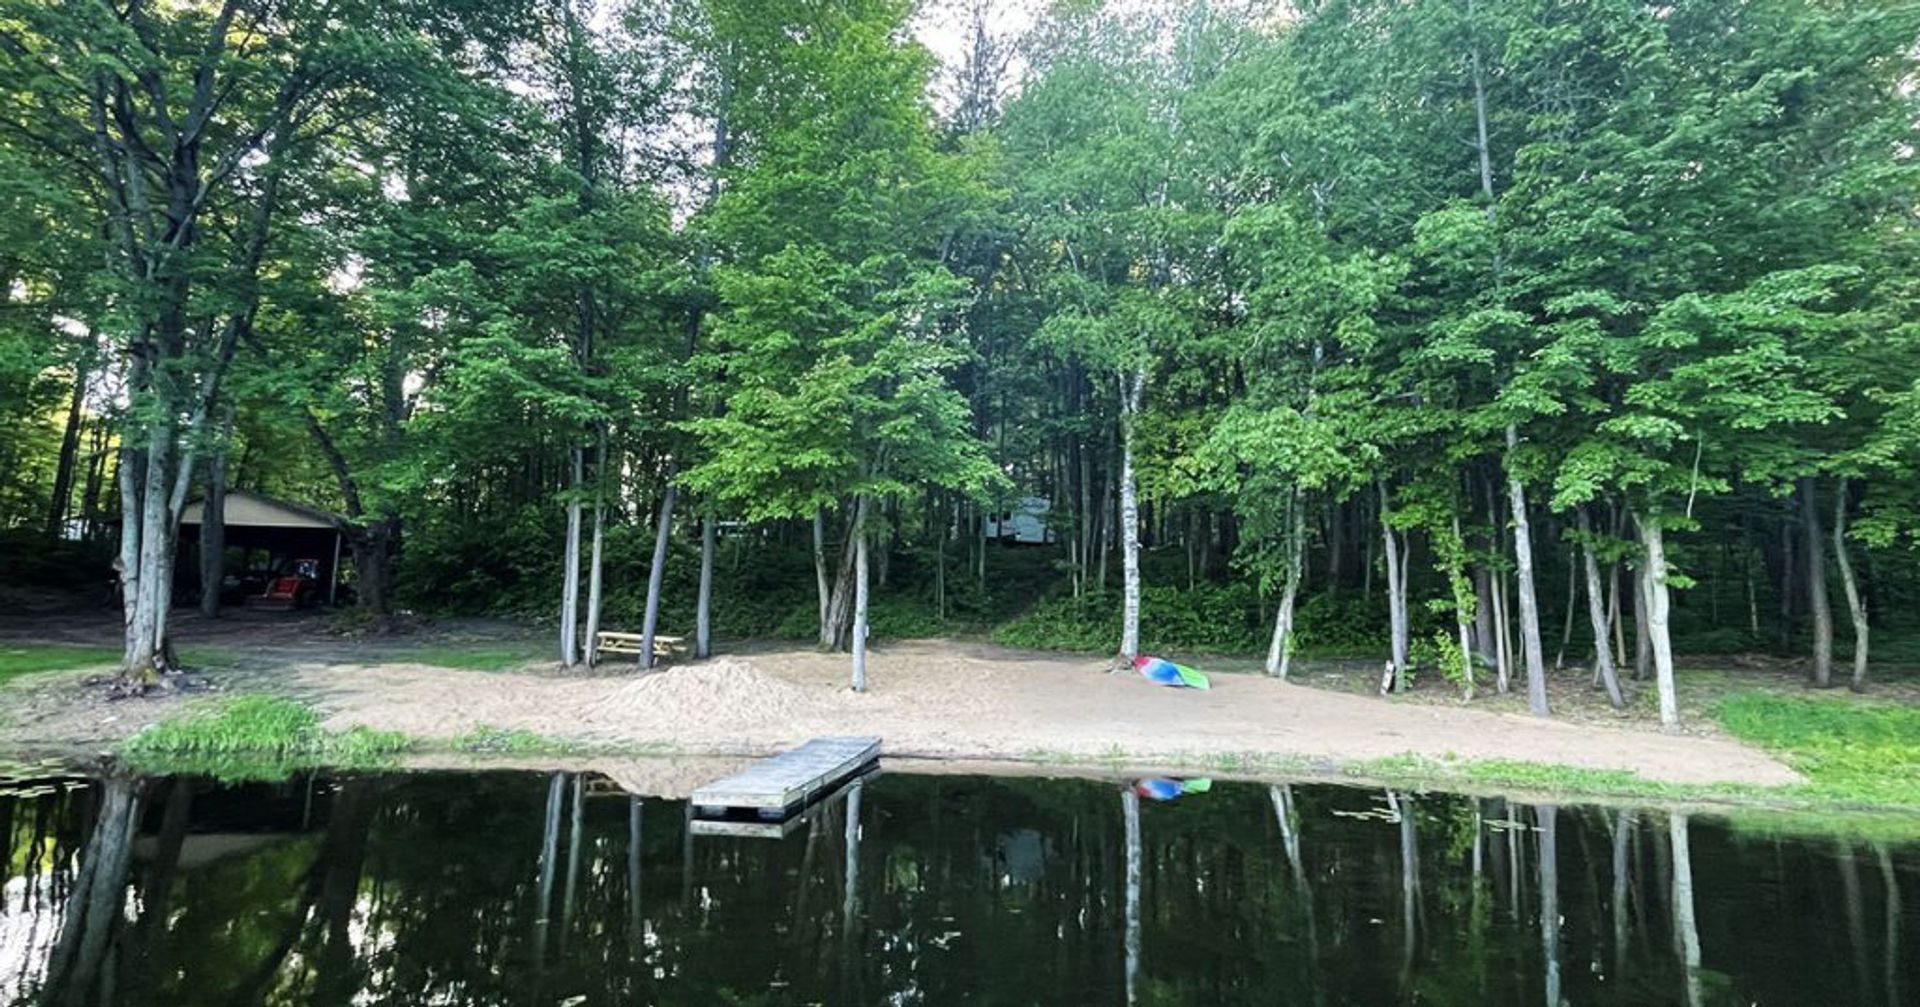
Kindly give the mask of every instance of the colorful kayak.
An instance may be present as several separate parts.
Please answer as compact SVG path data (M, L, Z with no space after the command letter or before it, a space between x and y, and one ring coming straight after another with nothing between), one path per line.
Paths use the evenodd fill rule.
M1141 796L1158 801L1168 801L1187 794L1196 794L1209 792L1212 780L1204 778L1188 779L1184 780L1167 778L1145 778L1135 781L1132 785L1134 791Z
M1175 687L1205 690L1210 689L1210 683L1206 675L1191 668L1157 657L1142 655L1134 659L1134 666L1143 677L1154 683Z

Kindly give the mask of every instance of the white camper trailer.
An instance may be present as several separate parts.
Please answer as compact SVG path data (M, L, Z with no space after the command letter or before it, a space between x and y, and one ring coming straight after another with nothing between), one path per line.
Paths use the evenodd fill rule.
M989 514L984 522L983 533L985 538L1009 544L1049 544L1055 542L1055 535L1046 520L1050 502L1044 497L1030 496L1020 499L1014 509Z

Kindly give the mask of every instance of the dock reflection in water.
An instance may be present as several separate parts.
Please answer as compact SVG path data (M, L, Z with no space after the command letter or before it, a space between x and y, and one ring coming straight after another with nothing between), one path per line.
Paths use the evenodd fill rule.
M0 831L8 851L0 917L0 1002L42 1004L981 1004L1904 1005L1920 988L1920 846L1893 840L1795 834L1761 817L1729 823L1660 810L1514 804L1502 800L1304 785L1219 783L1166 802L1143 800L1132 782L881 774L817 804L787 835L695 836L684 802L630 796L592 776L495 772L368 776L231 787L190 779L87 779L0 797Z

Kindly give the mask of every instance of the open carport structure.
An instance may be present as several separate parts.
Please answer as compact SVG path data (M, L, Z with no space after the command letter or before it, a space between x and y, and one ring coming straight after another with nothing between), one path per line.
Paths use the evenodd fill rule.
M278 574L291 574L302 560L314 561L313 580L323 586L327 604L333 604L337 597L345 526L342 518L323 510L245 491L229 491L224 498L225 545L230 549L266 551L269 558L266 566ZM204 500L193 500L183 509L179 536L180 562L176 569L198 569L199 535L205 512Z

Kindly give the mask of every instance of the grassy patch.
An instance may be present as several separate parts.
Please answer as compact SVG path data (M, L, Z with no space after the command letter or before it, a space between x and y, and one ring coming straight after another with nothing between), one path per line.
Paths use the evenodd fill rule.
M21 675L52 671L59 671L117 665L122 655L118 648L86 645L51 644L11 644L0 647L0 682Z
M396 659L441 668L490 672L504 671L520 667L533 659L526 646L482 646L445 644L441 645L426 645L395 654Z
M1809 778L1805 789L1824 798L1846 802L1920 806L1920 708L1835 696L1790 696L1750 691L1726 697L1713 706L1713 716L1730 734L1777 753Z
M481 724L454 739L452 745L457 751L480 754L536 755L568 754L579 751L581 746L565 739L555 738L524 729L509 729L486 724Z
M347 768L381 766L410 744L404 735L358 727L340 732L326 731L317 712L299 701L267 696L243 696L198 702L180 714L140 731L122 744L121 755L141 769L158 772L197 772L227 778L280 778L296 770L323 766Z

